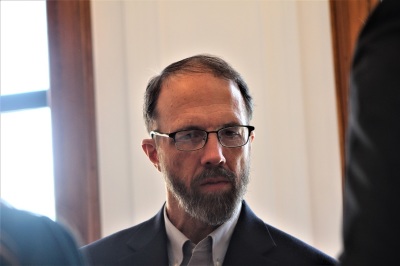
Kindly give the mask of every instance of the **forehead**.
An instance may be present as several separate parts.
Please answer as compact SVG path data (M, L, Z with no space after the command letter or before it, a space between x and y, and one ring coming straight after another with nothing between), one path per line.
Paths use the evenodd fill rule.
M244 100L235 82L223 78L217 77L209 73L193 73L189 74L177 74L170 77L163 83L157 104L158 122L158 127L168 131L181 129L189 126L205 128L212 127L219 127L228 124L242 124L246 123L246 114Z

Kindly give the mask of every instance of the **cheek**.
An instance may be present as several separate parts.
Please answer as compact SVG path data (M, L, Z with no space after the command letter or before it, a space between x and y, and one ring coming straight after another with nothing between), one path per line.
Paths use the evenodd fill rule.
M194 175L195 167L197 162L194 154L190 153L175 151L169 151L168 156L162 156L163 158L162 162L163 166L163 171L167 171L168 173L181 178L182 179L190 179L190 177Z
M173 171L174 165L176 161L172 155L171 151L167 150L166 151L164 147L159 147L158 151L158 155L159 163L161 168L161 172L166 173L176 173Z
M231 155L230 160L229 159L227 160L228 166L232 172L233 171L239 178L249 166L250 162L250 156L249 149L245 149L241 151ZM242 180L238 180L239 183Z
M241 148L237 149L232 149L232 151L226 156L227 158L227 162L232 168L232 170L240 170L244 165L248 159L248 157L249 153L247 149Z
M175 175L181 176L182 175L182 171L186 168L184 167L185 163L184 158L182 158L178 156L171 158L170 156L169 161L169 166L171 171L174 172Z

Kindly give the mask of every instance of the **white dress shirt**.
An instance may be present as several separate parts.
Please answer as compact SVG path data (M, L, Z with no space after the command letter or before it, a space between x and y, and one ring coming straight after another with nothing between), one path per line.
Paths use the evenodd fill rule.
M174 266L180 266L183 261L185 265L197 265L200 260L202 265L206 265L221 266L223 262L231 237L239 217L242 204L239 203L234 213L230 219L215 230L202 240L196 245L190 241L187 237L174 226L169 219L166 212L166 207L164 207L164 217L168 242L167 247L168 249L169 265ZM193 255L191 262L187 257L184 256L184 252L191 252ZM208 247L212 244L212 248ZM207 264L203 262L207 260Z

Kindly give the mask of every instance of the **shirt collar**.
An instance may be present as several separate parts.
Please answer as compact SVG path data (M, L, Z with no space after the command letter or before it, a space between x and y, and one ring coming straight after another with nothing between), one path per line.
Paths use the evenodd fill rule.
M182 250L184 243L189 239L173 225L169 219L166 212L166 205L164 208L164 216L166 231L168 239L168 243L167 245L168 249L169 265L173 265L173 266L181 264L183 259L183 252Z
M242 205L243 204L238 204L237 208L236 208L235 212L229 220L220 226L209 235L213 238L212 244L213 243L212 251L213 253L213 259L214 265L222 265L226 252L228 248L231 237L238 220Z
M237 208L231 218L208 235L212 238L212 249L213 261L214 265L222 265L231 237L238 220L242 205L243 204L238 204ZM166 211L166 207L164 207L164 216L166 231L168 239L168 247L169 265L181 265L183 258L183 246L185 242L189 239L172 224L167 215Z

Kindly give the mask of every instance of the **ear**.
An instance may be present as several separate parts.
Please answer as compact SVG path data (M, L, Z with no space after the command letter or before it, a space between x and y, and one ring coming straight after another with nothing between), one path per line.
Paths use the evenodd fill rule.
M142 142L142 148L143 150L146 154L155 167L159 170L157 171L161 171L161 169L159 163L158 155L155 142L153 139L143 139Z
M252 131L250 137L250 143L253 142L253 141L255 137L255 133L256 132Z

